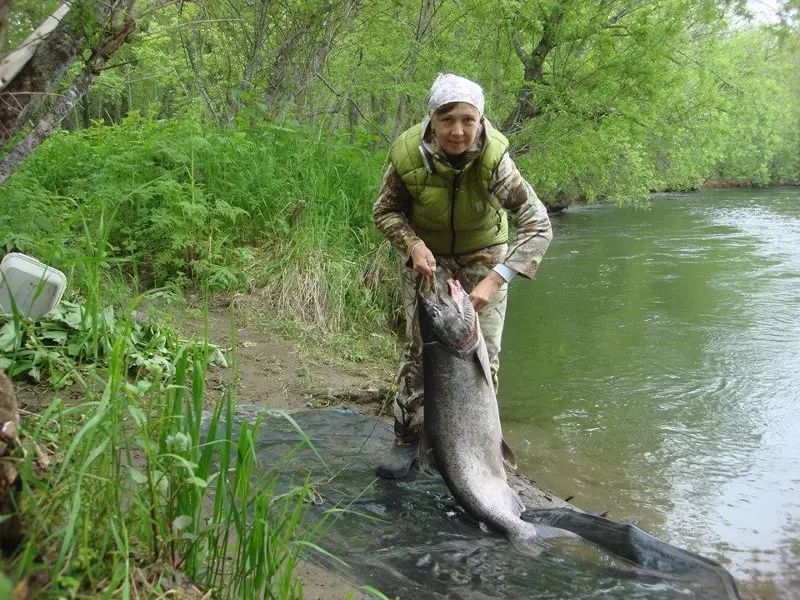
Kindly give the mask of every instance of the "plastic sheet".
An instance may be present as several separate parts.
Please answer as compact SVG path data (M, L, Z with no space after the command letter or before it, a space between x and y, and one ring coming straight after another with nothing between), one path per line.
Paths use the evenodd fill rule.
M394 482L374 478L374 466L394 438L388 424L344 411L307 411L290 415L311 440L324 463L309 449L296 450L300 437L294 425L279 415L266 415L258 433L257 453L260 468L278 471L286 485L312 476L323 503L310 507L308 519L314 523L331 507L348 507L332 523L321 545L348 565L320 556L314 557L356 583L372 585L390 597L458 599L634 598L661 599L678 598L717 599L739 598L734 581L725 569L714 562L661 541L635 527L566 508L544 508L529 505L530 495L522 494L529 508L522 518L571 530L589 541L551 540L523 554L514 548L502 534L485 531L456 504L440 477L417 473L406 481ZM240 405L236 418L254 422L259 409Z

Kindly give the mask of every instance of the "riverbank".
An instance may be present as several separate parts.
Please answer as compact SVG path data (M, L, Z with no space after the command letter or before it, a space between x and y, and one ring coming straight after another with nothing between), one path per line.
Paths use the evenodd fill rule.
M221 304L211 308L195 306L172 315L178 317L175 325L183 336L207 336L209 341L225 350L232 363L229 368L209 367L207 375L207 403L214 404L216 395L222 392L235 376L234 388L237 403L293 411L313 409L347 409L362 415L375 416L389 424L392 420L393 383L396 354L388 351L387 345L397 341L388 333L386 339L376 332L355 334L348 348L342 347L335 354L329 338L319 339L307 334L290 339L275 332L271 317L259 310L257 297L240 297L232 308ZM341 574L309 562L302 562L295 572L297 577L302 580L306 598L324 600L354 599L367 598L359 593L357 584L344 578ZM523 474L509 473L509 482L529 508L554 508L571 506L568 502L541 488ZM370 343L371 338L374 352L354 351L354 346ZM319 545L335 554L335 548L327 548L324 537Z
M308 334L284 336L276 332L276 325L269 314L259 311L257 297L239 297L233 306L226 302L207 304L188 300L185 305L146 309L147 318L175 329L180 338L198 342L206 340L223 351L229 363L228 367L208 366L205 372L204 404L207 410L217 406L230 388L236 404L279 409L287 411L348 409L363 415L376 416L389 424L391 420L392 382L395 356L389 349L393 340L378 333L355 335L335 353L334 335L327 334L324 339ZM360 584L313 562L299 561L293 572L293 578L302 582L304 597L309 600L361 600L367 597L360 590ZM57 396L68 407L77 407L86 402L86 390L78 385L55 391L44 385L34 385L18 381L16 387L19 402L27 419L46 411ZM529 507L555 507L568 505L563 500L541 491L527 477L511 474L510 481ZM177 571L165 566L181 582L180 597L192 600L203 598L205 591ZM28 579L29 593L35 594L37 587L49 585L49 577L44 577L41 582ZM336 549L327 547L323 536L318 544L335 555ZM366 352L360 345L372 346L373 352ZM149 572L157 568L152 566L145 569ZM36 595L21 595L20 599ZM59 454L55 462L63 460Z
M394 363L377 357L355 361L343 358L343 352L335 357L319 352L319 347L309 346L308 339L301 341L284 338L270 329L269 316L242 309L241 304L239 309L232 311L222 308L204 310L201 319L191 309L183 313L189 317L177 325L183 334L208 336L209 341L226 349L229 356L234 358L235 367L226 368L210 367L207 378L209 402L228 385L235 372L239 375L235 385L237 401L242 404L284 409L288 411L306 410L310 408L331 409L349 409L359 414L375 415L389 423L391 419L387 403L375 394L358 394L365 390L389 390L391 383ZM295 577L302 581L306 599L311 600L367 599L359 590L359 584L314 563L301 562L295 571ZM541 488L524 475L510 474L509 481L529 508L577 507ZM319 544L336 555L336 548L323 538ZM326 397L319 391L328 389L332 392ZM376 398L372 402L362 400L368 397Z
M208 366L205 372L204 406L209 410L218 405L230 387L235 403L281 409L289 412L311 408L334 408L352 406L335 398L338 390L387 389L392 368L388 362L374 357L367 360L362 353L342 352L327 357L319 350L327 343L311 344L306 336L302 342L295 333L293 341L274 332L276 325L269 322L269 316L253 308L260 300L254 297L240 298L231 306L225 301L210 305L189 300L179 306L143 307L148 319L173 329L181 339L201 342L205 340L222 349L229 366ZM314 563L299 561L292 576L303 583L304 598L324 600L358 600L364 597L358 590L359 585ZM24 419L30 419L46 412L58 397L66 407L77 407L88 401L85 387L77 384L55 391L47 385L18 380L14 384ZM383 403L366 398L366 404L351 407L357 412L371 415L382 413ZM50 578L46 576L39 582L27 579L28 590L20 598L33 597L39 587L49 584ZM188 579L180 597L195 598L188 590L191 586ZM55 452L58 464L67 448L59 447ZM319 390L334 392L332 396ZM202 597L202 587L196 597Z
M309 338L289 339L275 332L269 316L244 307L248 300L240 298L237 308L188 305L164 314L182 338L208 341L223 349L231 364L227 367L209 366L206 372L205 405L212 408L229 387L234 387L236 403L295 411L313 408L325 409L349 409L357 413L376 416L391 423L389 407L393 362L380 354L354 360L343 351L333 356L319 350L327 344L320 339L318 345L309 344ZM292 573L293 579L302 582L303 598L310 600L363 600L376 597L360 591L360 584L313 562L299 561ZM540 488L526 476L511 474L509 480L529 508L551 508L569 506L567 502ZM171 567L152 566L140 569L143 574L163 568L182 584L176 596L188 600L205 600L208 593ZM47 404L54 393L23 384L18 388L21 404L31 410ZM61 392L67 405L81 403L82 396ZM328 547L324 538L319 541L320 546L336 555L336 548ZM17 600L36 597L22 594ZM158 318L154 310L150 318Z

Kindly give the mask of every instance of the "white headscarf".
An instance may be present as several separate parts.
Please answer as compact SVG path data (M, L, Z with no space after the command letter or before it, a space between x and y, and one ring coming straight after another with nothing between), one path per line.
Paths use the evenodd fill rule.
M444 105L456 102L465 102L477 108L482 118L484 111L484 95L481 86L470 80L454 74L445 74L439 73L430 90L428 106L431 115Z

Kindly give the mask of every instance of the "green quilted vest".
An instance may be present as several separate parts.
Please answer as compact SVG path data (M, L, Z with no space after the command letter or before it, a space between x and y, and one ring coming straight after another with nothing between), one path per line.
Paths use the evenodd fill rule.
M488 121L484 119L485 144L480 154L459 171L435 158L422 145L422 124L418 124L401 134L390 147L389 159L414 199L409 216L410 223L415 232L435 254L449 255L466 253L508 242L508 228L506 212L488 190L492 175L507 149L508 141L503 134L493 129Z

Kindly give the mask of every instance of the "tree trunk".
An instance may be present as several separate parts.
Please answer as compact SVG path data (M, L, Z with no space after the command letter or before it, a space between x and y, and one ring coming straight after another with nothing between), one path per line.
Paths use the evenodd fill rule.
M533 97L533 90L535 86L544 84L544 64L549 53L556 46L558 29L564 17L563 6L557 3L552 6L552 11L543 25L542 35L538 43L530 54L526 53L519 38L515 39L515 48L524 68L524 82L517 95L515 107L504 124L503 130L509 133L517 130L525 120L538 116L541 112L541 108L535 101Z
M0 186L19 166L45 139L51 135L71 109L79 102L99 74L110 57L127 41L135 26L135 21L128 16L119 27L112 28L105 34L80 73L76 76L68 90L58 97L44 116L18 144L0 160Z
M350 134L350 141L351 145L354 145L356 141L356 130L358 126L359 116L356 103L351 97L352 91L348 95L347 99L348 111L348 127Z
M379 96L372 92L371 97L371 116L378 130L382 132L385 138L385 127L387 123L387 113L386 109L387 99L385 94L383 93ZM373 142L372 147L372 151L376 153L381 150L382 146L380 141L376 138Z
M179 31L183 49L189 65L192 71L195 82L206 105L214 120L218 124L223 124L217 111L213 101L210 96L204 80L201 75L197 60L195 47L202 47L204 40L199 33L194 33L192 38L198 41L197 45L191 44L182 31Z
M20 130L28 116L48 97L67 71L76 60L78 51L84 40L76 11L70 11L69 6L65 4L55 12L22 46L3 61L0 71L10 77L6 81L0 73L0 139L0 148L6 145L11 138Z
M82 121L82 128L89 128L91 125L91 98L88 94L83 97L81 102L80 109Z
M7 28L7 18L6 18L11 6L11 0L0 0L0 53L5 45L6 36Z
M427 32L429 26L436 11L435 0L422 0L417 23L410 53L408 58L404 75L404 81L410 81L415 73L417 60L420 52L421 42ZM405 110L409 99L407 94L402 94L399 100L392 130L392 141L398 136L405 119Z

